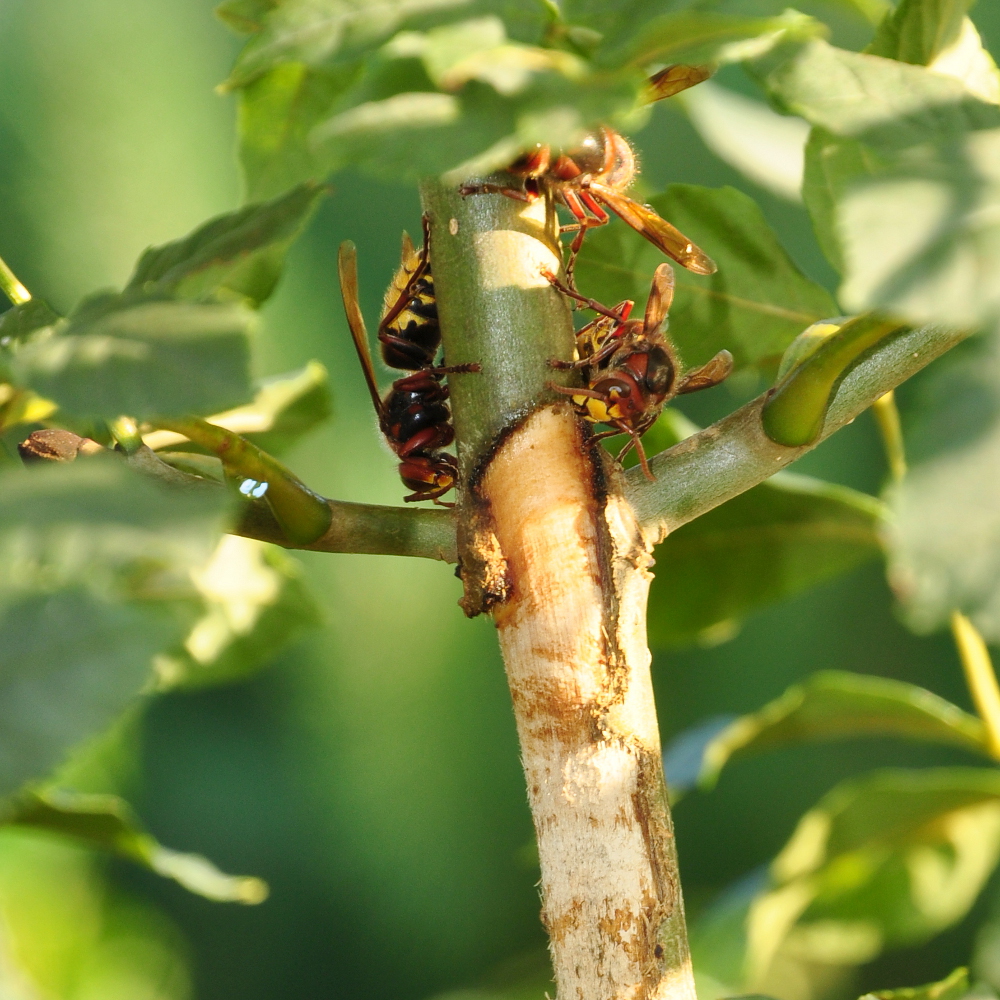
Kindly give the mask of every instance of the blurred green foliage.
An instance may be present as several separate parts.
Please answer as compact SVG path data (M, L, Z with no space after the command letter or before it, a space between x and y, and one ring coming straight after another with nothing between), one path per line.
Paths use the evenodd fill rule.
M655 202L720 261L719 276L682 288L672 321L689 364L738 342L745 370L725 388L683 406L705 424L760 389L783 349L806 324L834 313L835 286L852 309L887 304L928 320L992 322L992 248L975 245L969 222L991 209L996 114L962 87L990 87L990 63L978 56L978 78L959 82L922 69L948 47L916 30L920 4L904 1L871 50L915 65L892 68L860 53L885 10L879 0L816 0L798 17L769 2L700 4L690 11L574 1L562 7L390 3L377 30L334 0L229 0L226 21L252 38L241 54L201 0L84 0L68 10L50 0L0 5L0 226L4 255L27 285L63 311L98 287L123 287L146 246L128 295L97 299L48 336L56 315L32 305L0 320L0 335L31 341L11 362L20 380L80 416L222 410L265 448L280 447L299 475L326 496L398 503L399 483L377 435L334 289L334 247L349 236L384 286L395 267L399 229L418 230L419 206L403 175L503 165L522 141L566 139L592 120L632 121L649 191L667 189ZM87 794L129 792L158 838L268 880L273 898L254 910L217 909L135 869L103 868L82 850L24 830L0 832L0 983L15 996L158 998L418 997L479 983L452 997L539 997L547 980L524 793L501 663L489 627L461 618L458 585L444 566L384 558L303 554L300 562L238 539L186 587L117 601L118 622L104 617L107 593L148 579L101 550L105 525L95 523L76 551L101 557L42 569L37 593L0 593L0 612L87 624L31 630L64 672L80 657L102 656L108 685L93 708L57 670L42 695L22 687L19 696L72 716L71 742L99 731L113 710L133 702L155 652L160 687L203 688L273 662L273 670L239 687L180 691L150 703L138 749L125 737L94 747L76 767L72 786ZM768 986L788 1000L938 978L968 958L985 903L950 936L850 973L889 944L918 941L959 919L989 874L997 850L996 777L957 748L874 742L788 748L728 766L713 796L689 795L677 808L678 841L705 992L736 989L745 915L760 956L778 956ZM885 466L867 416L804 460L801 469L839 488L790 477L767 484L680 532L659 550L659 574L688 597L729 571L706 554L720 528L744 539L747 573L700 618L652 622L653 641L729 642L656 656L664 740L715 714L750 711L821 667L904 678L967 706L951 644L912 636L893 620L887 588L874 568L795 596L797 591L877 553L880 505L842 487L877 493ZM915 439L916 494L894 493L893 574L911 621L932 629L957 599L994 638L993 548L969 553L992 529L991 479L957 505L933 501L949 445L972 442L969 470L989 468L995 382L988 340L938 365L900 396ZM806 201L818 228L820 254L803 207L736 173L714 137L701 138L677 106L629 118L648 62L750 56L768 92L817 126L805 155ZM642 300L651 270L646 245L618 223L589 239L580 282L598 297L597 250L629 263L605 287ZM290 269L265 312L248 371L247 312L273 292L279 258L314 206L316 189L287 187L347 163L382 173L384 184L346 170L290 255ZM20 539L0 552L21 559L25 538L43 554L60 509L28 495L34 476L19 480L3 528ZM909 735L973 726L954 710L883 690ZM116 798L75 803L110 847L133 837ZM154 395L194 324L202 381L179 381L185 397ZM331 372L336 419L307 436L329 406L318 364L252 401L251 377L298 369L315 357ZM838 726L830 698L786 704L799 738ZM8 786L45 774L63 755L33 734ZM235 209L234 123L251 199L277 198L262 220ZM95 346L119 348L130 375L85 384ZM143 504L123 487L101 517L140 529ZM769 121L757 84L734 64L718 84L755 99L759 122ZM935 110L879 119L870 110L917 93ZM854 101L829 106L820 87L840 73L858 82ZM997 947L985 926L976 971L999 987ZM143 323L147 309L169 313L166 361ZM100 490L75 466L60 472L59 494ZM788 542L791 524L826 538L823 557ZM955 40L970 44L963 3L941 8ZM914 912L876 913L909 878ZM764 325L759 314L790 291L793 319ZM118 627L145 638L117 659L106 637ZM929 192L927 217L912 219L905 180ZM976 11L987 42L1000 41L1000 13ZM211 93L233 62L238 104ZM770 878L730 885L780 853ZM971 244L985 268L972 284L962 270ZM51 573L70 574L80 586L51 596ZM840 719L877 694L850 689ZM890 828L905 798L912 822L903 835ZM929 211L944 198L961 207L943 220ZM4 665L28 663L26 650L0 651ZM871 767L920 767L919 777ZM289 648L303 626L323 626ZM753 916L771 905L778 923Z

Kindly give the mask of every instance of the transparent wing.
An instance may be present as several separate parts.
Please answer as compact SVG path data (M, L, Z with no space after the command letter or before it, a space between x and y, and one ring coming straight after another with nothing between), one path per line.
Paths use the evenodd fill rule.
M381 416L382 404L378 389L369 346L367 332L359 306L358 283L355 245L348 240L340 245L338 257L338 273L346 317L372 401L377 413Z
M729 376L733 367L733 358L729 351L722 350L706 364L688 373L681 382L677 390L677 394L685 394L709 388L722 382Z
M666 263L662 263L657 267L652 280L651 288L645 311L644 322L644 331L647 335L651 335L660 329L668 314L673 300L675 284L673 271L670 265Z
M598 183L591 183L588 190L628 224L668 256L687 269L695 273L709 275L718 271L714 261L675 227L658 215L653 209L641 204L611 188Z
M707 66L677 64L666 67L648 79L645 96L645 102L650 103L673 96L709 78L712 74L712 70Z

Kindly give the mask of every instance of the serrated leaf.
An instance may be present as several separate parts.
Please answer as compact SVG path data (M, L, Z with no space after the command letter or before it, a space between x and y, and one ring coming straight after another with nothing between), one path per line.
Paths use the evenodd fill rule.
M85 302L70 318L21 347L11 365L16 382L55 402L67 416L115 418L124 413L137 417L214 413L242 403L251 397L248 336L252 325L252 313L234 304L206 304L110 294Z
M705 787L713 786L723 768L734 757L810 741L876 736L893 736L955 746L990 758L983 722L922 687L890 679L838 671L823 671L792 687L758 711L735 720L705 744L698 783Z
M272 293L279 279L285 254L292 241L299 235L324 193L323 189L311 183L305 183L268 202L254 204L211 220L183 239L145 250L125 291L195 300L238 298L255 307L261 305Z
M621 29L596 53L599 64L609 66L630 66L642 69L654 64L726 64L760 56L780 44L824 35L828 32L824 24L793 9L771 18L739 16L706 11L686 10L651 18L619 17Z
M884 770L841 783L803 817L792 837L772 866L772 890L753 901L748 924L750 976L764 976L779 948L792 950L802 958L847 965L868 961L890 945L916 945L960 920L972 905L1000 857L1000 771L984 768L944 768L919 771Z
M150 679L152 656L183 638L199 610L199 598L191 583L190 572L206 560L219 534L226 496L223 491L175 492L136 474L122 462L109 456L1 473L0 482L0 796L11 793L27 781L39 779L60 764L74 746L104 730L134 700Z
M960 1000L971 992L967 967L959 967L943 980L921 986L877 991L865 994L860 1000Z
M216 901L256 904L267 898L268 888L259 878L227 876L202 856L177 852L163 846L144 829L128 803L114 795L77 793L58 789L47 789L39 791L27 791L0 806L0 825L17 825L71 837L88 845L129 859L178 882L190 891Z
M952 610L957 609L969 616L988 641L1000 641L1000 508L995 500L1000 494L1000 336L991 333L959 345L915 379L899 397L910 470L904 480L887 494L894 514L889 526L889 578L909 625L920 633L946 626Z
M839 296L846 311L884 310L912 322L967 327L994 324L1000 308L1000 222L1000 108L976 99L961 82L926 68L841 50L813 41L773 70L767 78L772 91L787 109L825 130L808 148L805 195L824 250L845 276Z
M617 121L634 107L643 82L642 75L606 76L591 73L581 79L571 79L561 72L545 71L531 73L531 85L511 95L501 94L494 86L472 78L455 94L424 89L398 90L407 75L391 67L384 67L367 88L352 97L347 106L316 126L310 138L328 171L356 163L381 176L414 180L431 175L443 175L447 183L458 183L472 175L481 176L509 164L523 150L542 143L558 148L572 148L595 124ZM386 84L375 86L384 76Z
M458 91L471 80L477 80L493 87L500 94L512 96L524 90L536 73L553 72L571 79L583 79L588 68L582 59L568 52L513 42L508 39L504 23L498 17L488 16L445 25L426 32L401 32L383 48L382 55L391 58L420 58L431 82L444 91Z
M681 268L675 268L676 292L670 315L670 332L687 366L702 364L723 348L732 352L737 369L758 364L775 365L783 350L806 326L839 311L827 291L804 276L789 257L752 199L732 188L711 189L677 183L650 201L653 207L716 260L719 272L709 277L697 276ZM588 235L577 267L580 284L594 297L609 304L628 298L641 305L647 297L653 272L664 257L649 242L622 223L616 223Z
M206 614L197 622L180 647L158 656L155 663L161 688L198 688L243 679L267 664L306 629L320 624L320 612L302 577L300 565L280 549L252 539L229 535L222 538L210 562L193 577L206 605Z
M867 54L847 51L818 40L797 46L789 46L772 56L758 60L756 72L761 75L773 99L790 112L840 137L861 139L876 150L888 154L918 145L957 139L972 130L995 128L1000 122L1000 109L975 98L959 81L925 68Z
M657 569L650 595L648 631L650 645L661 648L687 644L714 635L723 624L732 627L753 611L829 579L879 555L882 506L873 498L849 489L791 473L781 473L675 531L656 550Z
M264 13L263 28L247 43L225 85L231 89L245 86L264 73L283 63L300 63L317 68L349 60L380 45L412 18L462 6L468 0L388 0L380 4L356 3L347 0L287 0Z

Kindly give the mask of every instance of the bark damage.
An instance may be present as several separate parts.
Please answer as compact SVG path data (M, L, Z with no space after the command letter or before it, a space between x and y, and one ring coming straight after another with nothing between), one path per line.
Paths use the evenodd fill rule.
M596 445L589 445L571 407L558 403L537 411L503 441L478 484L506 565L507 601L493 608L512 693L541 862L543 905L560 1000L695 1000L672 829L666 804L659 738L645 638L645 617L651 549L611 476L617 475Z

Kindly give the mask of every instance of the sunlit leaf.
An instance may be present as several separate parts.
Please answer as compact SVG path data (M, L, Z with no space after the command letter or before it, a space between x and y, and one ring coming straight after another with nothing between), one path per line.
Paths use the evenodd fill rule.
M433 84L446 91L457 91L472 79L489 84L499 93L510 96L524 90L535 73L556 72L570 79L582 78L587 72L585 61L568 52L509 41L503 21L494 16L472 19L442 26L427 32L401 32L383 50L383 55L393 58L419 58Z
M215 13L220 19L235 31L246 34L250 34L262 30L266 16L270 12L278 5L279 0L225 0L216 7Z
M115 418L124 413L136 416L213 413L244 402L251 397L248 338L253 315L236 304L208 304L109 294L86 301L69 319L38 335L19 350L11 365L16 382L57 403L62 412L71 416Z
M735 720L705 744L698 783L710 788L731 758L809 741L874 736L892 736L957 746L974 753L990 757L984 726L980 720L924 688L896 680L839 671L825 671L813 675L804 682L791 687L778 698L757 711Z
M847 488L784 472L676 530L656 549L656 575L651 591L648 618L649 642L655 647L667 647L720 637L722 627L730 637L736 624L753 611L829 579L879 555L882 507L875 499Z
M787 108L823 130L808 146L804 195L826 253L845 276L839 295L845 310L856 313L878 307L915 322L936 322L962 327L994 324L998 312L1000 264L1000 108L977 99L960 81L929 69L813 42L802 47L766 75L771 91Z
M188 1000L192 992L187 966L186 944L176 926L157 908L109 886L93 853L63 837L56 837L24 827L6 827L0 834L0 901L4 916L5 952L3 966L5 1000L35 1000L68 996L67 987L80 998L89 997L105 1000Z
M758 55L792 39L814 37L825 28L812 18L790 11L767 17L691 12L664 15L656 5L627 17L605 5L569 4L563 12L541 6L507 5L499 18L490 3L469 4L458 0L399 0L377 5L355 5L342 0L235 0L219 8L225 22L251 35L225 87L243 90L240 116L241 154L252 198L272 196L291 184L354 164L398 180L438 174L453 182L501 168L537 143L570 148L592 127L635 119L648 71L679 60L720 64Z
M901 0L896 9L882 21L872 41L865 51L870 54L922 66L930 66L959 43L968 20L966 15L976 0Z
M699 134L712 151L759 186L791 201L800 201L803 178L805 145L809 135L809 126L802 119L777 114L764 103L707 81L684 94L683 105Z
M960 920L972 905L1000 857L1000 771L984 768L944 768L919 771L885 770L841 783L803 816L793 836L772 866L772 888L752 903L748 926L750 976L763 977L780 948L792 950L804 959L847 965L868 961L890 945L916 945Z
M1000 640L1000 458L1000 337L991 333L960 345L925 371L899 395L910 473L888 495L894 514L888 530L890 581L910 626L921 632L945 627L952 610L957 609L968 615L989 642Z
M220 491L174 492L142 477L114 458L97 457L0 474L0 796L11 793L27 781L40 778L60 764L74 746L102 731L131 703L150 680L153 654L180 641L190 628L201 604L189 574L206 560L218 536L225 495Z
M866 994L860 1000L958 1000L970 993L968 969L960 966L943 980L921 986L877 991Z
M269 202L255 204L212 220L181 240L145 250L125 291L170 295L186 299L237 298L257 307L271 295L279 279L285 254L290 244L301 231L323 193L323 188L306 183Z
M0 825L17 825L71 837L89 845L124 857L178 882L190 891L220 902L260 903L267 897L268 887L259 878L227 876L202 856L177 852L163 846L143 828L128 803L114 795L84 794L58 789L24 792L0 806Z
M623 17L615 10L620 28L597 53L598 62L607 65L631 65L642 69L653 64L690 63L697 64L710 63L725 64L759 56L776 46L790 41L825 35L827 30L821 22L793 10L788 10L775 17L765 18L723 14L706 11L688 10L662 15L649 20L637 17Z
M542 143L565 149L580 141L589 126L616 121L633 108L644 81L640 74L626 74L620 79L591 73L577 80L550 69L531 74L531 85L511 95L501 93L492 85L472 78L456 94L428 90L421 80L419 89L398 90L407 73L387 65L369 86L353 96L349 106L316 125L311 137L328 171L356 163L381 176L413 180L442 173L450 184L509 165L521 151Z
M155 664L161 688L194 688L242 679L265 665L308 628L320 623L318 607L302 579L300 565L282 550L255 540L226 534L209 562L194 575L195 583L206 604L206 614L198 620L180 647L156 656Z
M230 89L244 86L263 73L282 63L302 63L316 67L346 61L380 45L412 18L425 14L461 7L465 0L391 0L378 4L351 3L346 0L287 0L268 11L260 4L251 9L252 15L263 16L261 30L252 37L240 55L226 84Z
M328 373L323 365L316 361L311 361L302 369L261 380L252 403L208 417L208 421L245 437L270 454L279 455L331 415L332 407ZM180 433L158 430L144 435L144 442L155 450L174 448L187 440Z
M260 200L275 197L300 182L323 177L325 170L310 144L309 136L315 125L329 115L335 99L355 80L357 73L353 67L340 68L336 71L318 70L301 63L284 63L260 76L240 92L237 124L240 155L249 200Z
M653 207L716 260L719 272L706 278L677 267L675 271L677 290L670 316L670 332L687 365L701 364L725 347L733 354L737 368L764 363L774 365L786 347L807 325L839 311L827 291L803 275L780 244L755 201L733 188L711 189L675 183L663 195L650 199ZM628 298L635 300L640 307L647 297L653 272L664 257L649 242L619 221L587 236L578 269L580 284L592 296L609 304Z

